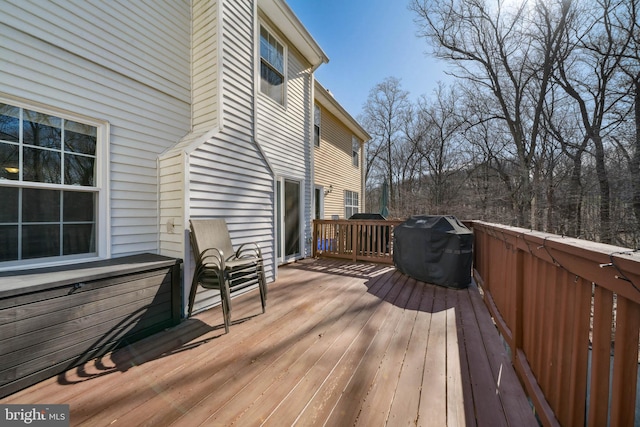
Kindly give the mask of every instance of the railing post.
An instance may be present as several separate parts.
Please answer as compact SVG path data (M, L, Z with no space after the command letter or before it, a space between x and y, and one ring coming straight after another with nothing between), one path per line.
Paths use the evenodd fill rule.
M483 279L484 285L486 290L490 292L491 276L491 269L489 259L489 255L487 255L491 253L491 240L486 228L482 229L482 263L481 261L483 271L480 273Z
M317 249L319 237L318 228L318 224L316 220L313 220L312 225L312 257L315 258L317 257Z

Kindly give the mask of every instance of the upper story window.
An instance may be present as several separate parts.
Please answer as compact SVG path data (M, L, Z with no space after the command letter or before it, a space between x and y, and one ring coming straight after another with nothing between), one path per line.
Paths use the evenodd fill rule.
M267 95L280 104L284 104L285 69L284 54L284 47L264 26L260 26L260 74L261 78L260 91Z
M358 167L359 165L359 157L360 145L359 141L356 136L352 136L352 165Z
M321 116L321 111L319 106L314 104L314 145L317 147L321 146L320 145L320 136Z
M100 206L100 189L98 185L97 163L102 130L106 125L84 123L75 119L45 113L23 106L0 102L0 201L0 267L38 262L42 259L48 260L97 256L99 251L98 213Z

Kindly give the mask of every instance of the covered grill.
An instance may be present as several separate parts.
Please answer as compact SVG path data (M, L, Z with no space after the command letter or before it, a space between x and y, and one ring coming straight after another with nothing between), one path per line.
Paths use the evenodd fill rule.
M394 243L393 258L396 268L405 274L422 281L438 285L455 288L466 288L471 281L473 235L471 231L453 216L432 216L425 215L412 217L394 229Z
M351 220L386 220L385 216L379 213L355 213L348 219Z

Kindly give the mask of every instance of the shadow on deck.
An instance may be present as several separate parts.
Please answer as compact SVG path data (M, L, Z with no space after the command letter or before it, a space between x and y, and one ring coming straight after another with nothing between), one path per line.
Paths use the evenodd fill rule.
M72 425L287 425L466 425L471 426L538 425L487 310L475 285L460 291L422 283L398 273L393 267L361 263L354 264L327 260L305 260L279 269L279 279L270 285L266 313L262 315L257 290L233 299L231 332L225 335L220 307L199 314L167 330L2 399L0 403L69 403Z

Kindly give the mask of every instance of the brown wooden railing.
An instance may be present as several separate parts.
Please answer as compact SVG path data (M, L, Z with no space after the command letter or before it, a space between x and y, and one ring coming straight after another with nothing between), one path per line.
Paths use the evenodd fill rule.
M392 256L393 232L395 226L400 224L404 221L370 220L313 220L313 257L327 257L347 259L354 261L368 261L393 264Z
M474 221L470 223L475 235L474 263L476 280L484 291L485 301L511 351L513 363L544 425L581 426L634 426L638 364L638 347L640 324L640 252L633 252L627 249L554 235Z

